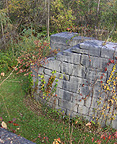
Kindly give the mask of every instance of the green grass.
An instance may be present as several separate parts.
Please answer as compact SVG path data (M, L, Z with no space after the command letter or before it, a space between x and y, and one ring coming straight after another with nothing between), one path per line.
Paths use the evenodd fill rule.
M50 141L46 143L52 144L54 140L55 139L60 138L65 144L69 143L69 137L70 139L69 132L69 123L60 119L59 115L48 108L44 106L40 103L38 103L33 100L28 96L27 97L25 93L22 89L23 85L22 76L18 76L14 74L9 78L0 86L0 117L2 117L4 122L7 124L8 128L9 131L15 130L16 128L20 128L15 131L16 135L17 134L24 137L29 140L33 141L38 144L40 144L44 142L43 137L48 137L48 141ZM85 126L86 122L84 121L79 120L77 125L74 124L73 135L73 144L77 144L78 142L82 144L83 142L86 144L92 143L91 138L93 137L95 138L94 142L95 141L99 138L101 133L103 129L100 129L98 133L96 130L96 127L92 127L92 130ZM14 127L13 123L9 123L8 121L12 121L15 117L17 121L13 122L19 125ZM109 143L114 143L114 141L110 140ZM41 138L37 138L40 134ZM0 80L0 84L1 82L3 80ZM65 137L66 134L66 139Z

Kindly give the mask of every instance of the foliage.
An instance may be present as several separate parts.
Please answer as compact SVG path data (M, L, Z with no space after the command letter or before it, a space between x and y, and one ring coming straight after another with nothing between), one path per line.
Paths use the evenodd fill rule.
M8 129L9 130L34 142L38 144L39 143L53 143L54 139L59 140L60 140L65 143L69 143L69 117L65 119L68 119L65 122L60 119L60 117L62 118L63 116L58 117L55 112L51 109L47 108L33 100L28 97L25 97L25 94L23 90L22 92L22 87L24 83L22 75L14 75L10 78L6 80L0 88L0 125L1 124L3 120L6 124ZM79 117L75 118L74 119L73 129L74 128L72 135L73 135L73 139L72 143L93 143L100 140L102 141L102 144L106 142L107 140L107 135L110 139L108 141L109 144L116 142L116 141L115 137L113 140L113 137L116 133L117 132L110 128L103 130L105 129L98 129L93 122L90 126L86 125L88 123ZM5 102L6 105L10 115L9 119L8 114L4 107L4 103ZM2 98L1 100L1 95L3 95L5 100L6 101L3 102ZM104 138L104 134L105 136L105 141ZM109 137L111 134L111 138Z
M115 0L111 0L113 1L108 1L107 3L103 3L102 11L101 12L102 16L101 17L101 21L102 25L105 25L108 29L112 29L113 25L116 24L117 24L117 10L116 12L117 6L117 1Z
M27 27L31 27L32 24L33 26L33 28L35 28L37 32L43 23L43 27L45 25L46 13L46 8L45 4L43 0L38 0L40 1L36 0L35 1L29 0L9 0L7 6L9 13L10 18L15 24L16 22L19 23L20 21L20 25L19 26L23 25L24 26L27 28ZM22 30L22 29L20 26L19 29L20 33Z
M57 32L66 31L66 28L70 28L71 26L73 27L74 25L80 27L81 25L86 28L87 24L88 24L91 29L96 30L107 30L111 31L113 27L117 22L116 21L116 7L117 3L116 0L109 1L107 0L101 0L103 1L95 0L82 0L84 1L77 0L73 1L69 0L60 1L62 0L52 0L50 4L50 9L51 7L50 14L50 30L51 34ZM2 7L1 12L4 12L7 16L7 17L12 23L11 27L15 27L12 29L16 31L19 33L23 31L25 29L29 29L29 28L35 31L35 35L36 35L41 32L44 32L46 35L45 30L47 26L47 1L37 0L32 1L30 0L24 0L26 1L20 0L10 0L6 3L2 0L1 4ZM113 32L113 39L116 37L115 32ZM116 31L116 28L113 30Z
M108 81L107 79L107 84L103 84L101 80L101 86L100 97L100 98L98 102L99 107L98 107L96 111L98 116L97 117L97 122L100 118L102 122L103 121L105 120L103 119L106 119L106 123L107 125L112 122L112 119L113 121L116 115L116 110L117 100L116 89L117 79L116 64L114 64L114 65L111 72ZM110 59L108 65L113 64L111 63L115 63L113 62L115 61ZM105 94L103 99L101 96L103 94ZM105 68L105 72L107 69L108 68ZM101 76L101 78L102 80L103 76ZM101 104L101 108L100 106Z
M69 27L73 25L73 20L75 20L75 18L72 13L72 9L71 8L67 9L65 7L62 1L60 0L54 0L56 1L51 1L51 10L52 16L51 14L50 20L52 28L52 30L57 31L55 32L65 31L67 27Z
M39 94L42 98L47 100L47 103L49 101L53 102L52 106L53 104L53 108L56 102L56 99L57 95L55 94L56 90L58 83L57 85L58 80L55 80L56 76L55 75L56 71L53 71L52 74L49 79L47 83L47 85L44 77L44 75L39 75L39 76L41 79L40 86L39 84L40 90L39 88L40 92L39 93L41 94Z
M7 37L10 31L13 31L13 27L16 27L18 34L16 38L12 38L11 35L9 37L11 40L6 50L0 52L0 75L1 73L0 81L5 77L7 72L15 67L18 60L18 67L16 68L17 74L21 73L21 75L16 75L10 79L6 80L3 86L0 87L0 123L4 128L5 122L8 127L8 129L15 133L33 141L37 143L43 142L46 143L88 143L114 143L116 140L116 132L111 129L110 130L104 130L97 126L94 121L87 122L80 118L75 118L72 120L68 117L64 115L64 112L60 114L59 110L51 109L48 107L39 108L40 103L36 103L35 101L32 101L27 97L24 96L29 93L32 97L36 89L32 89L32 85L38 86L38 80L34 84L32 78L33 74L30 70L30 65L34 69L44 64L47 57L51 56L56 54L56 50L52 51L49 44L46 40L46 28L47 8L46 1L40 0L9 0L8 3L1 0L0 3L0 13L1 35L4 39L6 44ZM114 0L110 1L106 1L102 0L99 6L99 11L97 11L99 1L87 0L80 1L78 0L73 1L69 0L52 0L50 7L51 7L50 24L51 33L56 32L66 31L67 30L76 32L76 30L82 35L86 36L92 34L94 29L96 30L100 29L107 30L111 30L114 24L116 25L116 9L117 2ZM105 86L101 80L102 90L106 94L106 98L103 107L99 111L97 121L99 118L103 118L107 119L107 113L111 112L112 105L115 106L117 100L115 95L116 79L115 67L114 65L112 72L106 85ZM40 90L43 98L47 98L49 101L52 98L57 98L57 95L55 93L57 85L57 81L55 75L55 71L54 70L47 83L45 81L44 75L40 75L41 79ZM97 103L100 108L102 101L101 97ZM114 118L111 114L115 114L112 108L112 112L110 115L110 121ZM112 39L116 40L116 34L115 32ZM114 64L112 59L108 64ZM26 77L22 76L23 72L23 74L28 76ZM40 38L44 37L44 41ZM116 26L114 30L116 33ZM25 102L28 101L26 106ZM4 99L1 98L4 96Z
M55 52L56 55L56 50L53 50L53 52L49 46L49 43L45 41L44 43L44 41L42 42L39 40L36 41L34 41L34 45L33 46L35 47L29 47L23 51L23 53L19 58L18 56L18 60L19 66L18 64L18 69L15 70L18 70L17 74L20 73L25 73L25 75L28 75L28 73L30 70L30 64L33 69L36 66L40 67L41 65L45 63L46 57L52 56ZM31 41L32 43L32 40Z
M5 11L1 10L0 11L0 19L1 31L2 33L2 27L3 25L4 33L9 31L7 30L10 29L11 29L11 21L9 17L8 16Z
M29 95L32 96L33 90L32 88L34 84L33 81L31 72L27 75L29 76L23 77L22 78L23 83L22 90L27 94L25 95Z
M17 65L17 61L16 58L11 54L13 53L1 52L0 53L0 73L3 72L5 73L9 71L14 67L15 67L16 63Z
M8 33L12 31L12 26L10 18L9 18L7 13L6 10L0 10L0 33L1 31L0 36L1 40L0 41L0 46L1 44L0 49L6 48L7 42L11 37L7 36L10 34Z

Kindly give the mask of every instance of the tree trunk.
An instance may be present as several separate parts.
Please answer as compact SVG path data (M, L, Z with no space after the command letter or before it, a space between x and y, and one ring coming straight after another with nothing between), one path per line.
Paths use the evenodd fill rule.
M47 24L47 35L49 41L49 22L50 10L50 0L48 0L48 11Z

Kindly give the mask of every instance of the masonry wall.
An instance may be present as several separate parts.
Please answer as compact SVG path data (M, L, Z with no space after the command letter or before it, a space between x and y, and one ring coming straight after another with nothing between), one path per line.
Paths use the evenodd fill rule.
M117 71L117 43L108 42L105 46L103 41L96 40L92 38L78 36L78 33L72 33L65 32L52 35L50 41L52 49L60 49L60 52L54 57L48 58L48 63L42 67L38 68L32 70L34 77L33 76L34 83L38 78L38 89L35 95L35 99L38 100L45 101L40 93L40 87L41 79L38 75L44 74L46 82L47 82L49 78L52 74L51 72L55 70L56 71L55 75L58 80L58 86L56 91L57 97L54 97L49 100L48 105L53 106L57 109L59 109L68 115L73 116L79 115L84 117L90 121L92 120L95 121L97 117L101 117L99 121L100 121L103 126L106 123L113 126L113 128L117 129L117 115L116 115L114 120L111 120L108 118L113 116L111 115L117 114L117 93L116 89L114 93L112 91L112 87L106 91L104 90L102 84L106 85L107 81L109 78L111 72L114 65L116 69L114 73L117 77L116 73ZM101 111L103 106L104 108L104 103L108 104L107 105L106 110L102 112L104 112L107 117L106 122L101 115ZM117 81L115 81L115 88L117 84ZM112 98L112 102L108 101ZM116 99L113 99L113 94Z

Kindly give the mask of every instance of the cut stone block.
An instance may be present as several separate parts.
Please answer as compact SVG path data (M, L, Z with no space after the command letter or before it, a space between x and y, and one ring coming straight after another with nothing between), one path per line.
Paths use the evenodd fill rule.
M78 109L78 113L86 115L88 115L88 113L89 109L85 106L81 106L79 105Z
M76 64L80 64L80 58L81 54L79 54L71 53L70 49L69 49L67 50L66 50L63 52L64 60L65 61L69 63Z
M79 44L76 45L71 48L71 52L82 54L87 54L88 55L89 54L88 50L81 49Z
M73 111L77 112L77 105L74 104L74 103L66 101L66 100L59 99L59 106L67 109Z
M81 65L74 65L73 68L73 73L72 74L73 76L85 78L85 73L86 75L85 68L85 67Z
M115 50L116 47L117 49L117 43L107 42L106 45L103 46L101 50L101 57L108 58L109 59L113 59Z
M91 58L87 55L81 55L81 64L86 67L92 67L92 58Z
M60 72L60 66L61 62L57 60L56 61L54 57L50 58L49 57L47 63L43 65L43 67L53 70L55 70L59 72Z
M70 75L71 75L73 71L73 64L68 63L70 64L63 62L60 66L60 72L64 74L64 73Z
M88 50L89 54L91 53L92 54L95 56L100 56L101 49L102 43L102 41L94 40L90 40L88 41L83 42L85 43L80 43L80 48Z
M68 81L63 81L63 86L62 87L63 89L71 92L75 92L75 94L78 90L78 85L77 81L74 81L74 83L72 83Z

